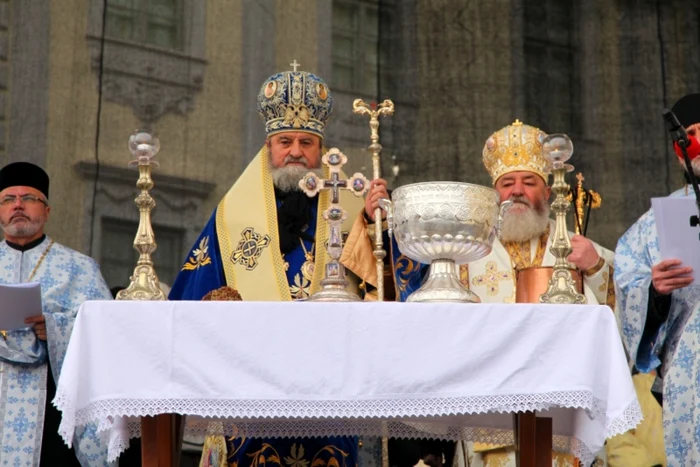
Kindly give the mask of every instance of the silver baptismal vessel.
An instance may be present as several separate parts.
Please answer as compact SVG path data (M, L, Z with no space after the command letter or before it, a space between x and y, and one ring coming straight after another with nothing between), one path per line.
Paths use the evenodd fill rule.
M430 265L429 275L420 288L408 297L408 302L458 302L479 303L480 298L461 284L459 274L458 265L477 260L489 254L498 231L502 213L511 202L505 202L499 207L499 196L497 190L473 184L456 182L427 182L406 185L393 190L391 202L385 201L384 206L388 212L387 218L391 235L395 235L399 248L404 255L416 261Z

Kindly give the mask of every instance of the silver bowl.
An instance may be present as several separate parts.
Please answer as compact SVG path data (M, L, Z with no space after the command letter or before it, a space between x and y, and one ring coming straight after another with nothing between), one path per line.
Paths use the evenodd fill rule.
M388 217L390 230L395 235L399 248L403 254L414 260L431 265L429 276L420 289L411 294L406 301L413 302L480 302L480 298L460 283L457 265L477 260L489 254L499 226L500 213L505 208L506 202L499 208L499 195L496 190L474 184L455 182L426 182L402 186L393 191Z

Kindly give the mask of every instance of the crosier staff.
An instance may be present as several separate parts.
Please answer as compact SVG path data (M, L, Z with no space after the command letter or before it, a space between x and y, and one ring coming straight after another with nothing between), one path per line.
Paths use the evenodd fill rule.
M353 112L360 115L365 114L370 115L370 122L369 122L371 133L370 137L371 143L368 148L372 153L372 158L373 172L372 181L381 178L381 170L380 155L382 147L379 141L379 116L394 114L394 105L392 101L387 99L377 106L374 102L370 105L366 104L362 99L356 99L353 103ZM373 254L376 260L377 278L377 301L383 301L384 297L384 259L386 256L386 252L383 248L381 218L382 220L381 208L376 208L374 214L375 221L374 246Z

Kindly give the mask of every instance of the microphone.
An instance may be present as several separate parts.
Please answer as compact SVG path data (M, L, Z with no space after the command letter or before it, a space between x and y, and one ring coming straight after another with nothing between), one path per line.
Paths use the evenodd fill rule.
M674 142L673 146L681 161L684 165L695 195L696 206L698 210L698 216L691 216L690 222L691 226L696 226L700 225L700 187L695 173L691 164L692 158L697 157L700 152L700 143L692 136L689 137L685 129L681 124L675 114L670 110L664 109L662 115ZM694 143L696 149L691 152L691 147ZM691 153L693 153L694 157L691 157Z
M681 124L676 116L672 111L668 109L664 109L662 115L664 119L666 125L673 138L674 144L687 148L689 146L688 137L685 128Z
M687 135L688 143L686 149L688 157L691 161L700 156L700 141L692 135ZM673 146L676 154L681 161L683 161L683 154L682 149L678 143L674 141Z

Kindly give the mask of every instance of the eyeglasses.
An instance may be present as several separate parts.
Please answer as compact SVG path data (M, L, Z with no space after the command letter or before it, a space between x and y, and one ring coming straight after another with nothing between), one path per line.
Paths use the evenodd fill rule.
M14 205L19 197L21 204L28 205L35 205L39 203L43 204L48 207L48 203L44 200L34 195L29 194L25 194L18 197L17 195L7 195L1 198L0 199L0 205L7 206Z

